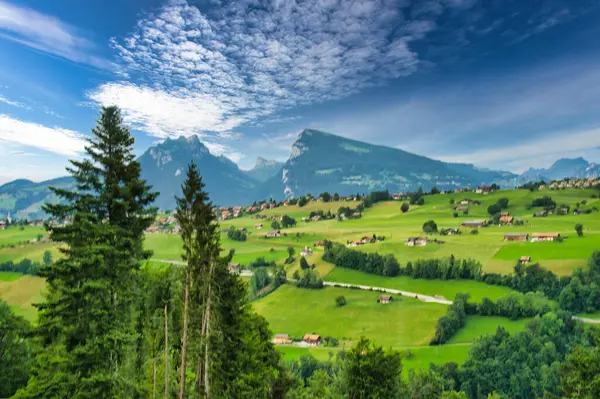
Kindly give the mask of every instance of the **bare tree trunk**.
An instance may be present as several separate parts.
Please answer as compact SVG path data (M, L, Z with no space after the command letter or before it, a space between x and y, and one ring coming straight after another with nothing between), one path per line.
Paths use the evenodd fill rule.
M204 381L206 398L210 399L210 388L209 367L210 345L210 322L211 298L211 290L212 286L209 286L208 293L208 300L206 314L206 320L205 341L204 364Z
M189 264L186 269L184 292L184 311L183 318L182 345L181 354L180 377L180 386L179 399L185 399L185 382L187 362L186 361L187 354L188 336L188 324L189 302L190 274Z
M165 399L169 399L169 368L168 363L169 363L168 340L168 305L169 304L165 303L164 308L164 317L165 337L164 341L165 341L164 351L165 361L165 368L164 372L165 376Z

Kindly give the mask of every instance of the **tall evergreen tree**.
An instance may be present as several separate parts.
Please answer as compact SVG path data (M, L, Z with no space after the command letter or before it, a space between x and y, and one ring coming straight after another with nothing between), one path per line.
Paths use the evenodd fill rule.
M61 202L47 205L43 208L59 225L47 225L51 239L60 244L63 257L44 269L41 274L47 281L47 300L38 307L40 311L37 332L42 348L37 357L32 377L26 389L19 393L17 397L48 398L80 398L93 397L116 398L135 397L137 388L134 371L136 356L135 322L137 273L141 262L152 254L143 248L143 231L151 225L157 211L150 206L157 196L140 176L140 164L134 160L133 147L134 139L127 128L123 126L119 109L115 107L104 107L85 149L85 157L81 160L72 160L68 170L76 182L76 190L52 189Z

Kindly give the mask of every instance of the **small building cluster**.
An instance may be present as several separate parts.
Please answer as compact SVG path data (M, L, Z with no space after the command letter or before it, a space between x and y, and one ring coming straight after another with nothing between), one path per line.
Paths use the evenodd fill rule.
M557 240L560 236L560 234L556 232L542 233L537 232L531 234L531 236L527 233L507 233L503 236L505 241L511 241L528 242L526 241L534 242L549 241L553 241Z
M312 248L308 247L306 247L300 252L300 256L309 256L313 254Z
M380 296L378 299L378 303L383 304L388 304L392 302L393 300L393 299L392 295L380 295Z
M576 179L567 179L559 181L555 181L547 185L542 185L538 188L541 190L547 189L551 190L555 190L571 188L583 189L588 188L596 187L600 185L600 178L596 177L590 177L592 178Z

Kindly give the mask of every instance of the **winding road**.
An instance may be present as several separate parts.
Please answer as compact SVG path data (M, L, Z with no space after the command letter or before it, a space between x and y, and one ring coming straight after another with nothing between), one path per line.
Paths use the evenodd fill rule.
M442 297L438 297L400 290L387 288L362 285L350 284L338 282L325 281L322 283L326 286L365 290L372 291L383 292L417 299L424 302L431 303L437 303L447 305L451 305L452 301ZM600 319L595 319L578 316L573 316L573 318L588 324L600 324ZM158 260L154 259L155 262L167 263L177 265L185 265L185 263L180 261L164 260ZM248 277L253 275L252 271L247 269L242 269L239 276Z

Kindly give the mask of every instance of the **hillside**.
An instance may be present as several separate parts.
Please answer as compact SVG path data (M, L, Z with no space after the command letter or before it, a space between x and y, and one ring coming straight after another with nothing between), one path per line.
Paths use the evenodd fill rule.
M443 189L496 183L508 186L509 180L517 176L507 172L496 172L477 168L468 164L450 164L389 147L374 145L345 138L316 130L306 129L300 133L292 148L292 154L283 167L281 176L275 176L265 183L259 196L279 198L307 193L317 194L322 191L337 192L341 194L362 193L385 189L395 192L405 192L422 187L427 190L434 186Z

